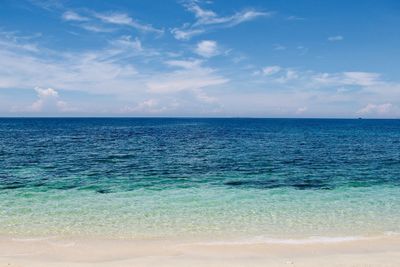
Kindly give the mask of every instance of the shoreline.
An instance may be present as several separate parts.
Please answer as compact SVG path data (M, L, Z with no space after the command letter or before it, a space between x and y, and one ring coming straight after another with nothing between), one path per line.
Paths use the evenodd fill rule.
M214 240L174 240L170 239L148 240L129 240L82 238L15 238L9 236L0 238L0 267L51 266L67 266L78 267L101 266L109 267L118 266L316 266L350 266L354 267L369 266L400 266L400 236L386 236L352 240L326 239L314 240L314 242L304 242L310 239L303 240L295 239L290 242L276 242L272 239L265 242L247 242L233 241L221 242Z

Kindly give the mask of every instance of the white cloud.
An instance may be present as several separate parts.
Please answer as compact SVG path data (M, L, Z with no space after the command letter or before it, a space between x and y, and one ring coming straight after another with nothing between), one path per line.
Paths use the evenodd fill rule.
M159 101L155 99L149 99L147 100L146 100L142 102L137 106L140 108L153 108L159 104Z
M132 36L126 35L124 35L117 39L115 39L109 42L113 45L113 46L118 48L127 49L135 51L142 51L144 50L141 42L136 36L136 38L132 40Z
M203 33L206 30L200 29L192 29L184 30L186 29L173 28L171 31L171 32L176 39L179 40L187 40L191 38L196 35Z
M203 9L195 2L191 2L186 5L187 10L193 13L197 19L194 26L205 25L215 25L220 24L229 27L234 26L243 22L249 21L261 16L268 16L273 15L270 13L257 11L255 10L243 10L234 14L230 16L219 16L214 12L210 10Z
M185 58L185 52L170 53L160 50L153 50L138 38L126 35L116 38L108 37L102 49L77 52L66 52L62 49L52 50L36 45L37 49L27 49L27 45L34 43L32 39L6 38L0 34L0 89L22 91L40 85L56 89L37 89L37 100L28 103L23 111L49 113L65 112L74 110L59 96L68 97L68 104L79 107L94 114L120 114L127 111L133 114L188 115L216 114L211 112L220 112L219 115L278 116L333 116L358 116L365 113L372 117L393 117L399 114L400 84L386 80L380 73L349 71L327 73L273 65L257 69L257 75L248 77L255 66L249 66L244 72L244 66L237 72L223 71L207 67L207 59ZM0 104L2 110L12 109L3 97ZM73 90L93 100L87 101L69 92ZM128 103L137 103L132 106ZM19 103L24 103L22 98Z
M152 80L146 83L148 91L153 94L164 95L173 95L179 94L188 98L188 94L191 95L191 99L185 104L181 103L180 106L192 109L194 108L187 105L196 105L196 102L203 103L202 105L195 107L200 109L203 104L212 105L212 108L219 107L219 103L217 98L207 94L203 89L212 88L226 84L229 80L215 73L215 69L208 68L201 66L202 61L198 60L172 60L164 62L169 66L180 68L178 70L153 76ZM211 110L209 106L208 111Z
M181 59L175 55L173 60L167 60L170 56L162 54L143 46L139 39L128 36L123 36L110 40L104 49L80 52L68 52L40 49L38 54L17 50L11 44L9 48L0 49L0 89L23 88L31 88L37 85L45 84L51 88L58 88L57 92L53 89L36 89L39 95L37 101L29 107L29 111L53 113L72 110L59 96L58 91L61 90L67 94L71 91L76 91L96 97L104 95L113 100L109 103L109 108L105 107L105 103L97 104L90 102L84 103L77 99L78 103L71 101L73 105L79 107L79 112L121 112L119 105L126 105L126 102L142 99L142 104L124 109L144 115L146 111L151 112L160 111L167 112L184 109L188 112L202 112L203 108L208 107L210 111L218 105L216 98L206 91L209 89L213 89L228 82L228 79L219 74L217 70L202 66L203 61L198 59ZM144 62L145 67L148 60L155 60L159 63L149 68L141 68L139 72L135 65ZM28 110L14 109L15 111L28 112Z
M35 91L37 92L39 98L43 98L52 97L58 98L58 92L51 88L44 89L39 87L35 87Z
M87 21L90 19L84 16L80 15L77 13L73 11L67 11L63 13L62 18L66 21L77 21L81 22L83 21Z
M190 12L194 14L196 20L193 24L185 23L181 28L173 28L171 32L177 40L185 40L189 39L193 36L203 33L212 28L218 27L223 28L232 27L245 22L253 20L259 17L271 16L273 14L270 12L264 12L251 9L244 10L237 12L232 15L228 16L220 16L214 11L205 9L199 6L197 1L185 1L184 4L185 8Z
M282 50L286 50L286 47L282 45L278 44L275 44L274 46L274 50L278 50L276 51Z
M279 66L267 66L262 69L262 74L267 76L275 74L281 71L283 69Z
M289 81L295 80L299 78L299 73L297 71L290 69L286 69L283 75L277 79L278 82L285 83Z
M308 48L300 45L301 46L297 46L296 48L299 52L299 55L303 55L307 54L308 50Z
M379 73L352 71L332 73L321 73L309 70L305 70L280 67L268 66L255 72L255 78L251 81L252 87L256 86L265 90L265 97L269 97L269 104L273 106L276 102L287 111L296 110L295 114L299 114L304 111L298 107L307 107L307 113L309 117L314 114L308 111L313 109L315 116L324 116L324 113L336 116L350 116L366 114L377 117L395 117L400 115L399 103L396 99L400 99L400 84L383 80ZM385 104L365 104L377 102ZM361 106L365 107L361 109L354 109ZM293 103L297 104L296 108Z
M120 110L120 113L125 114L129 114L139 116L157 115L158 116L166 114L173 114L176 116L201 114L213 114L218 113L221 107L216 98L209 96L199 89L191 92L182 92L179 96L159 95L155 98L148 98L138 102L135 106L126 106Z
M114 31L114 29L105 27L90 23L83 23L79 25L82 28L88 31L94 32L97 33L105 33Z
M128 90L130 87L127 79L133 79L137 78L137 71L129 61L124 61L125 58L138 55L137 48L140 48L137 40L131 40L131 46L123 46L116 40L119 45L111 44L108 48L96 51L73 53L58 52L44 49L40 49L41 52L37 54L25 53L14 49L11 42L8 48L0 49L0 88L31 88L39 84L46 84L51 87L58 88L64 90L79 90L90 91L96 93L110 92L110 90ZM123 43L130 40L123 39ZM49 57L48 54L57 55ZM140 52L141 57L144 52Z
M381 75L377 73L365 72L343 72L344 79L343 80L345 83L363 86L369 86L377 84L380 82L380 77Z
M213 103L217 103L218 105L218 99L215 97L210 96L208 95L203 91L199 89L195 90L194 91L196 98L203 102L213 104Z
M393 104L391 103L377 104L373 104L369 103L364 107L356 112L361 115L385 115L393 112L395 108Z
M199 42L196 47L195 52L199 55L207 58L215 56L219 54L217 42L216 41L206 40L202 40L204 41Z
M366 72L358 72L352 71L333 73L322 73L311 71L304 71L281 67L276 65L272 66L267 66L254 72L255 75L264 76L270 81L282 83L296 82L298 84L300 82L309 86L315 87L352 86L368 87L386 84L382 81L380 73Z
M271 66L267 66L261 69L254 72L254 75L259 75L267 77L268 81L278 83L285 84L289 82L293 82L294 80L298 80L300 77L300 73L297 71L290 68L285 68L275 65Z
M296 114L302 114L308 110L308 108L306 107L300 107L296 110Z
M163 74L156 76L154 80L147 83L147 87L150 93L158 93L165 94L174 93L182 91L192 91L203 88L212 86L221 85L227 83L228 81L227 79L214 74L211 69L201 68L190 70L182 70L176 71L171 73Z
M31 40L41 36L41 34L35 34L31 36L27 36L23 37L19 36L12 32L8 32L2 31L0 29L0 48L4 49L5 50L10 50L15 51L35 53L39 52L39 49L37 44Z
M290 21L295 21L306 20L304 18L296 16L288 16L286 19Z
M99 13L95 13L95 17L106 23L117 25L128 26L144 32L152 32L160 34L164 32L163 30L154 28L154 27L148 24L143 24L133 19L128 15L124 13L109 13L105 14Z
M95 16L105 22L108 23L114 24L131 26L133 22L133 19L126 14L124 13L111 13L109 14L96 14Z
M206 102L210 102L211 97L207 96L201 89L208 87L226 84L229 80L215 73L214 69L204 67L201 65L203 61L199 60L170 60L163 62L167 65L173 67L178 67L179 69L174 71L153 76L152 80L147 83L148 92L160 94L168 94L186 91L193 93L197 98Z
M126 107L122 109L122 113L161 113L170 110L174 107L174 105L170 106L163 106L159 100L157 99L146 99L135 106L133 107Z
M164 62L166 65L174 67L178 67L186 69L192 69L200 67L200 64L203 62L200 60L169 60Z
M253 74L257 76L265 76L269 82L275 82L283 84L295 84L305 86L312 88L331 87L355 86L368 88L366 87L380 86L386 83L382 81L380 73L364 72L351 72L325 73L321 73L307 70L307 71L298 70L290 68L286 68L274 65L276 66L269 66L265 67L260 70L256 70Z
M380 74L376 73L366 72L343 72L339 73L320 73L313 75L312 79L315 83L323 85L346 85L365 86L369 86L376 85L380 83Z
M328 41L334 42L338 41L342 41L344 38L343 36L339 35L335 36L332 36L328 37Z
M126 13L120 12L107 12L101 13L86 9L85 16L77 13L77 12L70 10L64 12L61 17L65 21L72 22L72 25L82 28L88 31L95 32L110 32L115 31L124 27L128 27L136 29L142 32L151 32L159 34L165 33L163 29L159 29L154 27L150 24L143 23L131 17Z
M60 101L59 95L57 91L51 88L43 89L45 88L35 87L35 90L37 94L38 99L28 108L28 111L37 112L60 112L73 111L73 109L69 107L67 103L61 100Z

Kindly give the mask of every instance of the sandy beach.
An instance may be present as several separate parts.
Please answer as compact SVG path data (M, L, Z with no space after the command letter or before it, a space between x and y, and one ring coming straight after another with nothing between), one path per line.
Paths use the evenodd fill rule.
M63 267L70 266L77 267L100 266L219 266L340 266L364 267L379 266L400 266L400 238L396 237L368 238L364 240L324 242L300 242L272 243L210 242L163 240L97 240L93 239L23 238L2 237L0 241L0 266L38 267L49 266Z
M86 0L0 0L0 267L349 267L400 267L400 33L400 0L325 1L244 0L240 1L206 0Z

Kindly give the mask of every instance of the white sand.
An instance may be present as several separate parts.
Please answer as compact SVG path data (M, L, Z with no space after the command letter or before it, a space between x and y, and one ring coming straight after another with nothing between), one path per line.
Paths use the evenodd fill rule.
M345 267L400 266L400 237L386 237L363 240L326 243L322 242L298 243L290 244L268 243L253 244L249 243L216 243L163 240L146 241L122 240L66 239L51 238L47 239L20 239L9 237L2 237L0 241L0 266L46 267L51 266L59 267L118 266L172 266L176 267L205 266L298 266L317 267L330 266Z

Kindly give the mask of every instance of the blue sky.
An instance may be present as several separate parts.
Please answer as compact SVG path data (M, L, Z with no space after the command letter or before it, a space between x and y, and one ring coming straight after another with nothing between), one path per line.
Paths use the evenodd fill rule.
M195 116L218 117L233 116L256 117L343 117L400 118L400 33L400 1L348 1L343 0L327 1L308 0L234 1L167 0L151 1L101 1L35 0L25 1L1 0L0 5L0 116Z

